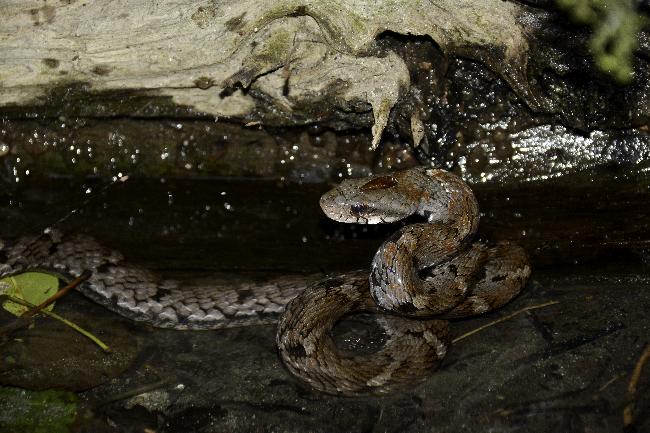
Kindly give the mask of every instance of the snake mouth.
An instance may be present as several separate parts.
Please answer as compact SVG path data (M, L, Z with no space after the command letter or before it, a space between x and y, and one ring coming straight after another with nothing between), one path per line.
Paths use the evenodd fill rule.
M376 209L371 206L364 203L348 203L342 204L321 199L321 208L327 217L335 221L345 223L368 224L375 224L389 222L381 216L377 215Z

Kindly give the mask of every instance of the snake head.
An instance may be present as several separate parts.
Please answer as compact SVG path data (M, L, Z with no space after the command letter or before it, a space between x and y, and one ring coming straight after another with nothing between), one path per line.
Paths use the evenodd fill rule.
M417 204L410 201L404 191L405 187L400 181L399 177L390 175L379 175L368 178L344 180L341 184L324 194L319 201L323 211L328 217L338 222L351 223L372 224L396 222L413 214L417 209Z

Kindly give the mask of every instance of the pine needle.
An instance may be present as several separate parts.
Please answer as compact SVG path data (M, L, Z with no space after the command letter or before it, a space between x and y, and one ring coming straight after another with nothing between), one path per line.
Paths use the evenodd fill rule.
M522 313L532 310L542 308L561 303L558 301L550 301L543 304L534 305L523 308L509 315L488 323L464 334L452 340L452 344L457 342L481 331L487 328L508 320Z

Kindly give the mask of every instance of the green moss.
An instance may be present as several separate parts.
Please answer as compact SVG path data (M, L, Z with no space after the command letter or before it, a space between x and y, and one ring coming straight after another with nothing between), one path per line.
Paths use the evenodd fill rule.
M259 18L247 24L246 30L249 34L253 29L262 28L272 21L289 16L310 16L317 22L328 42L334 46L357 53L359 48L357 44L361 41L366 41L369 28L368 18L360 15L357 10L344 1L336 0L309 2L304 3L291 0L277 2ZM278 53L276 49L270 48L273 52ZM275 48L281 48L280 44Z
M650 19L636 10L635 3L631 0L556 0L559 7L570 13L576 22L589 25L593 30L593 35L590 41L590 48L596 64L600 70L611 75L620 83L625 84L630 82L633 77L633 56L638 44L638 34L643 27L649 25Z
M51 390L43 391L30 391L18 388L0 387L0 423L3 433L22 433L26 432L37 433L64 433L68 432L77 415L78 403L76 395L68 392Z
M279 31L274 33L264 42L263 46L255 56L262 62L267 62L271 63L280 62L286 59L291 47L293 34L287 31Z

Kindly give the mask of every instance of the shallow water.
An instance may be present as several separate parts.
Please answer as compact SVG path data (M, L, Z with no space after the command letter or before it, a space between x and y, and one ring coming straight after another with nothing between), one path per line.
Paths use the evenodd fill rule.
M42 232L46 228L91 234L105 244L121 251L131 260L163 272L216 272L259 273L288 272L309 273L348 270L367 266L375 250L396 227L341 224L328 220L319 209L318 198L331 186L324 184L285 184L270 180L236 179L131 179L109 183L96 180L77 182L68 179L22 182L14 190L6 189L0 193L0 238L10 238ZM480 204L481 218L479 237L489 240L512 240L524 245L536 266L579 263L622 253L644 258L650 236L649 208L650 180L620 177L612 174L599 177L597 182L585 176L537 183L514 184L504 187L478 185L474 188Z

